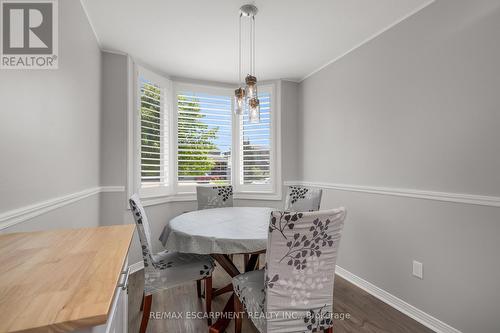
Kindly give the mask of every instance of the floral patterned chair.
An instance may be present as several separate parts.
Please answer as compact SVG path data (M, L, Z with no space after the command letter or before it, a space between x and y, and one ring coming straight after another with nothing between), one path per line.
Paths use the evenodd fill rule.
M251 320L259 331L268 333L279 332L332 332L333 318L333 295L336 261L346 212L344 208L312 212L284 212L276 211L271 213L266 260L266 267L262 270L248 272L237 276L232 280L235 293L235 312L246 310ZM236 316L235 333L241 332L241 317Z
M141 245L144 264L144 272L145 276L143 301L141 305L141 310L143 310L143 315L140 329L140 333L144 333L146 330L150 313L153 294L162 290L191 281L197 281L198 296L200 296L201 280L205 280L205 292L206 310L209 314L211 310L212 282L212 272L214 269L214 261L210 256L167 251L163 251L155 254L152 250L151 235L150 229L147 217L138 195L134 194L129 200L132 212L137 228Z
M285 211L299 211L303 212L312 211L316 211L320 209L321 200L322 196L322 189L308 187L296 185L288 186L287 195L286 193Z
M230 184L226 186L197 186L196 190L197 194L198 210L209 209L214 208L233 207L233 188ZM249 259L249 255L244 254L244 265L246 265ZM232 260L233 255L230 255Z
M197 194L198 210L214 208L231 207L233 206L233 188L230 184L229 186L198 186L196 190L197 190Z

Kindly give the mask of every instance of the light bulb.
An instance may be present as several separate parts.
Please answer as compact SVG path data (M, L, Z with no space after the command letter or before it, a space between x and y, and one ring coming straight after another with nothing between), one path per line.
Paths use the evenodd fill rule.
M246 95L246 97L248 100L253 98L256 97L257 97L257 79L256 77L249 74L248 74L245 79L246 87L245 91Z
M236 115L242 115L244 111L245 91L240 86L239 88L235 90L234 101L233 106L233 110Z

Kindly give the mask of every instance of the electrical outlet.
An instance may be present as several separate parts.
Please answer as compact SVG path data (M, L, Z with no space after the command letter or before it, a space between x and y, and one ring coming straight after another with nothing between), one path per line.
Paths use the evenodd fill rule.
M423 264L420 262L414 260L413 263L413 276L414 276L420 279L423 279Z

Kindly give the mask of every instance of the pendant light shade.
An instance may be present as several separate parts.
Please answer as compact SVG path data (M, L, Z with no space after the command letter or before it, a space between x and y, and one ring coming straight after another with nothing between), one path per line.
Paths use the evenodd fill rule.
M233 110L236 115L241 115L244 113L245 95L245 91L243 88L239 87L239 88L235 90L234 100L233 105Z
M258 98L255 97L248 100L249 112L248 110L249 116L249 122L252 123L259 123L260 121L260 102Z

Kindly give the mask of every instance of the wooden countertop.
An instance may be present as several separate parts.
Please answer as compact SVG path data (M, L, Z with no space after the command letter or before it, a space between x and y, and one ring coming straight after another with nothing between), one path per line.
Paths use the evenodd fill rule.
M6 234L0 235L0 332L65 332L86 327L101 325L106 322L133 234L136 225L118 225L109 227Z

